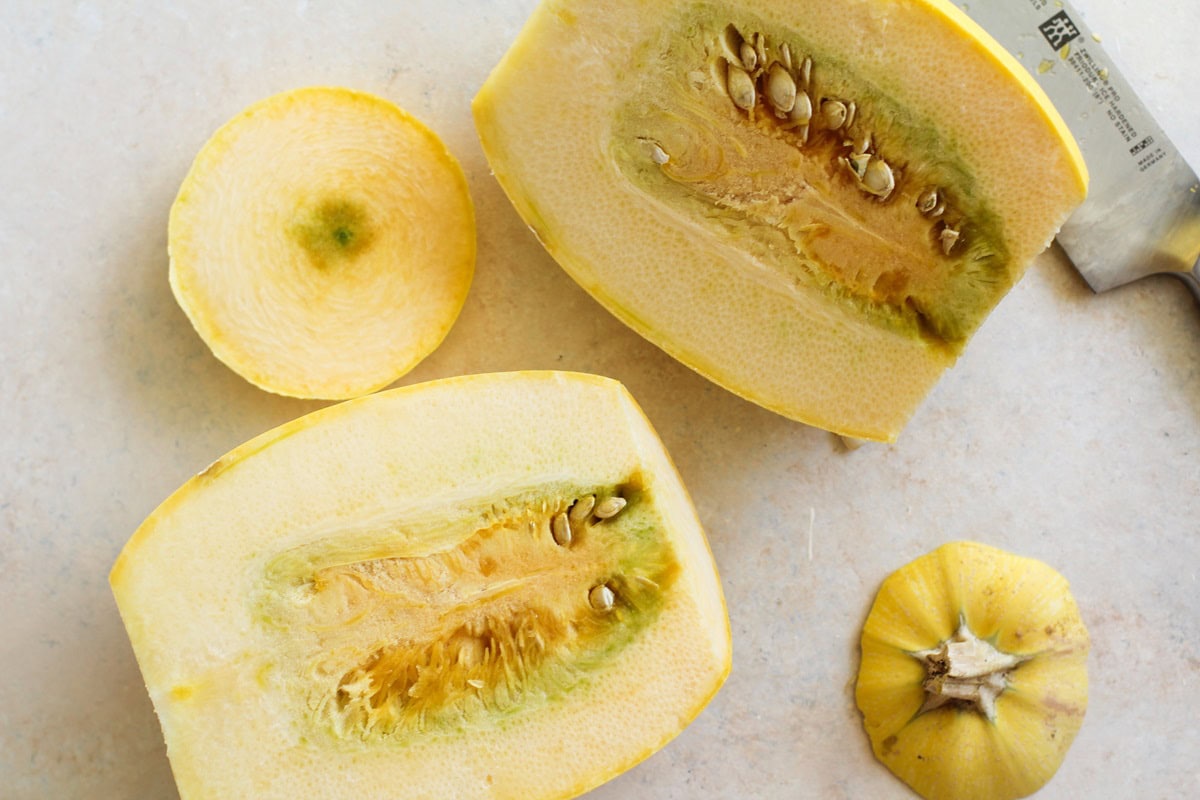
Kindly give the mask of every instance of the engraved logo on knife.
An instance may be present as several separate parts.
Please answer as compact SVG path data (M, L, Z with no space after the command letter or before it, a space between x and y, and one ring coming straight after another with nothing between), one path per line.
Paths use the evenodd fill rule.
M1129 149L1130 155L1136 155L1154 143L1154 138L1151 134L1142 140Z
M1052 48L1057 51L1080 36L1080 31L1065 11L1059 11L1037 27Z

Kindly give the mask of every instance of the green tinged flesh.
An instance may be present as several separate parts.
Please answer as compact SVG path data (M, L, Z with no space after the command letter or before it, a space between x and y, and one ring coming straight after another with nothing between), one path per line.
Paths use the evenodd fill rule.
M739 249L750 278L786 292L816 291L879 326L957 351L1013 282L1000 221L975 190L971 168L956 152L953 138L932 120L920 119L905 109L895 87L884 88L863 76L847 58L823 51L819 43L724 5L683 6L656 38L642 44L620 76L627 100L617 109L609 133L609 150L620 173L661 213L687 220L717 242ZM744 39L762 33L767 65L783 59L781 45L788 44L791 72L802 91L801 64L806 56L812 63L808 91L816 114L808 130L773 113L760 87L754 108L745 111L734 103L721 78L732 57L722 40L730 26ZM895 189L882 199L861 189L845 162L869 135L868 154L889 164L895 175ZM818 118L822 98L856 103L852 121L840 129L823 128ZM933 186L948 200L945 212L932 218L916 208L921 195ZM960 232L949 253L943 252L940 234L948 226Z
M311 543L273 556L262 577L256 616L291 662L301 665L299 674L283 678L301 685L308 726L339 741L387 740L401 743L417 735L453 734L503 722L570 692L584 691L658 615L679 567L649 493L636 475L616 486L552 485L489 501L365 521L357 527L325 532ZM551 522L580 498L622 496L628 503L614 518L572 521L572 540L565 546L555 541ZM597 608L589 596L596 586L608 586L614 599L611 609Z
M360 204L351 200L335 198L325 198L316 203L300 209L291 225L290 234L308 255L313 265L319 269L325 269L333 265L350 259L369 248L374 236L365 208Z

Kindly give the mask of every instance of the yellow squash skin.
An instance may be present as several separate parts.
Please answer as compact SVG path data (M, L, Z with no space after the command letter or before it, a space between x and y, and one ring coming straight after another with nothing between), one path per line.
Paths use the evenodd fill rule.
M170 284L180 305L215 356L256 386L275 393L305 398L342 399L376 391L409 371L441 343L457 317L471 284L475 259L474 212L463 172L438 137L413 117L381 97L337 87L310 87L275 95L249 107L217 131L198 154L172 206L169 224Z
M131 537L109 579L165 736L171 766L183 799L278 798L551 800L576 796L643 760L681 731L713 697L730 670L730 626L708 543L672 464L638 406L616 381L582 374L534 372L470 376L397 389L329 407L264 434L223 457L168 498ZM622 487L629 504L618 515L579 527L569 547L552 538L550 518L566 507L553 486ZM614 609L595 610L589 569L615 587ZM574 616L569 626L518 614L531 607L539 614L566 605ZM347 662L363 666L370 681L337 679ZM652 581L639 572L645 555L660 559ZM365 697L377 706L371 719L341 711L365 708ZM626 551L621 563L608 561L608 545ZM590 634L601 646L576 659Z
M680 0L545 0L479 92L473 106L477 130L496 178L546 249L579 284L623 322L693 369L743 397L791 418L853 437L892 442L977 326L1086 195L1087 175L1078 148L1054 108L1021 66L953 5L943 0L743 0L691 3ZM1004 253L987 279L988 293L966 302L970 317L946 340L888 325L861 313L903 282L905 270L937 276L947 263L928 240L903 245L921 251L899 267L868 255L847 261L857 243L840 243L842 277L861 284L848 302L836 279L807 271L816 251L835 240L820 233L825 222L795 211L822 181L835 184L834 214L848 226L868 226L888 215L924 222L914 207L924 187L905 141L925 143L923 153L954 155L938 174L963 177L960 194L971 194ZM725 22L768 33L768 56L782 38L792 37L794 65L804 56L795 41L812 44L814 97L862 88L854 137L874 133L871 146L888 153L899 173L897 189L885 203L849 190L836 165L842 142L831 136L813 145L831 167L822 174L803 147L788 149L760 94L752 121L732 106L712 65ZM862 237L887 252L891 234L883 227ZM886 307L910 315L916 304L902 300L902 287ZM922 311L935 317L947 304L937 301Z
M876 757L927 800L1012 800L1038 791L1056 772L1081 725L1087 707L1089 638L1065 578L1044 563L972 542L955 542L941 547L903 567L884 581L864 626L856 698ZM1007 672L991 719L969 704L953 702L926 712L928 671L916 654L936 648L965 625L975 636L1021 663Z

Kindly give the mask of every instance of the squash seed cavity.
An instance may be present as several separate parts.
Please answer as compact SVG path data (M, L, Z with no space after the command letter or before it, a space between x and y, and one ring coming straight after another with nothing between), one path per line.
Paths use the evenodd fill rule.
M738 247L750 254L748 269L762 270L785 291L816 290L847 304L873 322L957 351L1012 282L999 221L975 196L973 175L930 120L919 120L840 57L823 52L819 43L726 6L706 5L685 7L641 51L627 80L631 99L616 112L610 141L615 161L630 182L722 238L736 237Z
M342 740L382 739L403 741L414 735L487 726L583 686L658 616L665 590L675 578L679 565L669 544L659 535L663 525L639 479L634 477L618 485L534 491L455 514L435 539L443 543L431 552L405 553L403 541L429 540L431 536L405 536L405 520L375 523L375 532L358 530L329 536L304 549L280 554L268 565L262 597L262 620L280 633L280 646L304 651L294 662L308 665L299 679L312 725Z

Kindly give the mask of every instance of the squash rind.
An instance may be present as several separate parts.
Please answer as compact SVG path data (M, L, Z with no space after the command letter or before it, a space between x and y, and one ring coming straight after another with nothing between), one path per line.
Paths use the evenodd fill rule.
M927 800L1012 800L1039 790L1057 770L1081 726L1087 706L1088 635L1065 579L1048 565L973 542L952 542L909 563L884 580L864 625L861 640L861 662L854 695L875 755L885 766ZM962 624L1002 652L1027 659L1006 675L1007 685L996 700L995 719L954 704L924 712L926 670L914 653L936 647Z

